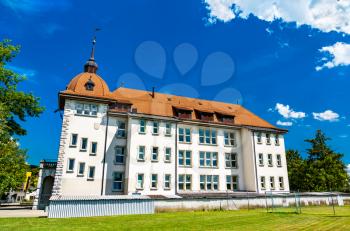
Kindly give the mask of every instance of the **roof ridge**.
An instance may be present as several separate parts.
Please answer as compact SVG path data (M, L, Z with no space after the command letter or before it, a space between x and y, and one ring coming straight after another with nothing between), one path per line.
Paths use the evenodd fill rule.
M224 101L211 100L207 99L199 98L184 96L177 95L165 93L157 92L154 93L160 94L164 96L176 97L183 98L191 100L195 100L209 102L207 103L213 102L217 102L228 105L232 105L243 108L242 107L242 105L238 104L223 102ZM152 93L152 91L143 90L132 88L123 87L119 87L113 91L112 94L114 94L117 90L122 89L130 90L135 91L143 92Z

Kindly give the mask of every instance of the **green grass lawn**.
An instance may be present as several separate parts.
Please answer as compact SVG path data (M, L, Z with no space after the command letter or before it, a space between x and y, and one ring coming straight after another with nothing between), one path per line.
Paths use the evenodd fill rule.
M160 213L149 215L135 215L106 217L72 218L57 219L39 218L0 218L0 230L67 230L350 230L350 206L336 207L336 214L334 217L332 207L328 206L322 207L302 207L302 214L291 213L292 209L278 209L273 213L268 213L262 209L249 210L227 211L187 212Z

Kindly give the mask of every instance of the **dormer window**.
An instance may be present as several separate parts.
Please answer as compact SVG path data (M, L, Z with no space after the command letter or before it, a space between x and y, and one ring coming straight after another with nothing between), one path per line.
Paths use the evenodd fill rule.
M91 76L90 78L85 84L85 89L88 91L93 91L95 86L94 82L91 80Z
M205 121L213 121L214 119L214 114L210 112L196 111L196 115L197 119Z
M175 108L174 106L173 110L174 112L174 116L175 116L182 119L191 119L192 117L192 111L191 109L181 108Z
M224 123L229 124L233 124L234 122L234 116L232 115L226 115L218 113L217 112L217 117L218 121Z
M111 109L114 109L118 111L125 112L130 112L131 110L131 105L133 104L128 103L124 103L118 102L114 104L111 107Z

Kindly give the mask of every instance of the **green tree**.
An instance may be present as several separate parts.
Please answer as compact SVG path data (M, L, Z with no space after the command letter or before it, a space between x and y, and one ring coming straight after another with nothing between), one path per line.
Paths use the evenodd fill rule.
M0 42L0 196L5 192L13 188L17 188L21 186L25 178L25 172L29 169L25 163L26 157L25 151L20 149L16 136L22 135L26 135L26 130L20 125L20 121L23 122L28 117L36 117L40 115L44 109L39 104L39 99L32 94L19 91L17 88L18 83L23 82L26 78L6 68L6 64L12 61L12 59L19 53L19 46L12 45L10 40L4 40Z
M344 191L349 189L349 178L346 171L346 167L342 159L343 155L334 151L328 146L327 141L330 140L321 130L317 130L315 137L316 138L304 140L312 146L307 151L307 156L304 160L301 156L298 151L292 150L288 150L286 153L290 189L294 191L298 190L303 191Z
M286 155L288 173L290 190L292 191L296 191L300 190L301 191L305 191L306 186L304 185L305 179L304 180L305 174L304 176L305 170L305 163L298 150L287 150Z
M311 148L307 149L308 156L306 160L307 166L307 173L312 176L310 183L315 191L328 191L332 190L341 191L345 190L348 186L348 176L346 170L346 166L342 160L343 154L337 153L330 148L327 144L327 141L331 139L327 137L321 130L317 130L316 133L315 138L306 140L311 146Z

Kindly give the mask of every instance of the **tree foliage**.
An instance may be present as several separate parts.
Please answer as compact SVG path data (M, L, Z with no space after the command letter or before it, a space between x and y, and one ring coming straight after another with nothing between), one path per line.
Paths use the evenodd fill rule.
M346 166L342 160L343 154L337 153L330 148L327 144L327 141L330 140L321 130L317 130L315 137L316 138L304 140L312 146L307 151L307 157L303 159L297 150L288 150L286 154L287 158L288 172L290 187L291 190L310 191L343 191L349 189L349 177L346 171Z
M19 50L19 46L11 45L10 40L5 40L0 43L0 102L3 108L2 111L7 111L5 119L7 124L7 132L9 132L11 136L14 135L26 135L26 130L20 125L18 120L25 121L25 117L36 117L40 115L43 110L43 108L39 106L39 102L38 98L31 93L26 93L22 91L17 91L17 84L25 80L25 76L20 75L7 68L6 69L6 64L12 61L13 58L18 54Z
M0 42L0 196L5 192L11 189L15 189L21 186L25 178L25 174L28 169L26 162L26 155L25 151L20 149L16 136L26 134L26 130L19 124L29 117L35 117L39 116L43 109L39 104L39 99L30 93L26 93L17 89L17 85L21 82L26 78L5 67L19 52L19 46L12 45L10 40L5 40Z

